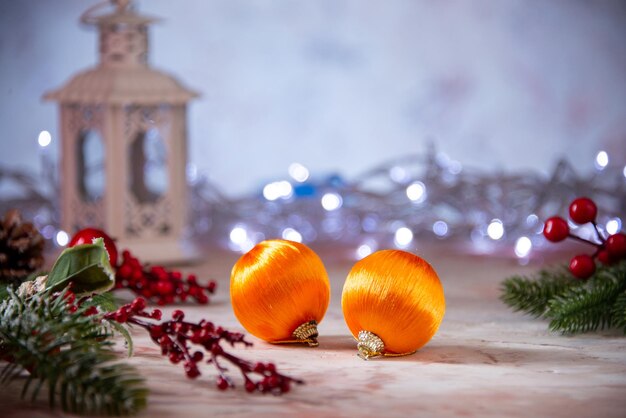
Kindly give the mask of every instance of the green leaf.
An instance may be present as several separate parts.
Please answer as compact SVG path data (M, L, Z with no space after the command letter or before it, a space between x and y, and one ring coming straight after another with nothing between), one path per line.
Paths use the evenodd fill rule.
M103 240L100 238L95 240L93 244L85 244L65 249L56 261L49 274L46 286L46 290L57 291L66 287L71 284L73 292L78 296L105 292L113 287L115 280L115 273L109 262L108 254L105 248Z
M118 308L118 304L114 297L110 292L94 295L86 300L83 304L83 306L95 306L101 309L101 311L111 312L114 311Z

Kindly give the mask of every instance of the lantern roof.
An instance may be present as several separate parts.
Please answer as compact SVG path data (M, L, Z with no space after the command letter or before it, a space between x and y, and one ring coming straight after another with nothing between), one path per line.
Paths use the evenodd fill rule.
M80 18L83 23L96 26L100 33L100 61L97 66L79 73L69 80L63 87L46 93L44 99L67 103L146 104L182 104L197 96L197 93L186 88L172 76L149 67L147 59L148 47L148 39L147 26L158 19L139 15L134 11L129 0L112 0L111 3L116 9L110 14L94 15L95 10L111 4L105 3L99 3L87 10Z
M44 99L66 103L70 102L91 103L126 104L182 104L187 102L199 94L184 87L174 78L164 73L145 67L139 67L131 69L107 68L100 66L76 75L59 89L48 92L44 95Z

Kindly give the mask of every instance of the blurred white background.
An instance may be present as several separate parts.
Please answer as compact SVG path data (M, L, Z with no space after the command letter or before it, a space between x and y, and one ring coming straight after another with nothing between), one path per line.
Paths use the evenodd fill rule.
M173 73L183 84L203 94L189 106L190 161L231 196L254 191L265 181L285 176L290 162L301 162L314 173L338 172L350 177L385 160L425 150L431 140L440 151L465 164L491 169L550 171L557 159L564 156L582 172L593 170L595 154L607 150L611 165L626 165L626 1L543 0L530 2L521 0L365 1L361 0L269 1L231 0L139 0L138 10L164 20L152 27L150 61L154 67ZM41 102L43 92L60 86L77 72L97 63L96 30L78 25L79 15L96 1L72 0L0 0L0 165L37 170L37 136L42 129L52 132L52 154L58 153L58 114L55 104Z

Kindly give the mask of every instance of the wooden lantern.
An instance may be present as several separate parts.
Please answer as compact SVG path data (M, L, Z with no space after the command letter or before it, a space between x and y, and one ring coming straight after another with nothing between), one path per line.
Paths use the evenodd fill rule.
M186 104L198 94L185 88L171 76L150 68L147 61L148 45L148 25L156 20L136 14L126 1L118 0L114 11L110 14L94 15L95 8L86 11L81 20L98 28L100 43L100 61L95 67L79 73L61 88L44 94L44 99L59 102L61 133L61 227L70 234L83 227L94 226L102 228L118 240L121 247L131 249L134 254L146 261L174 262L194 257L193 248L182 239L187 216L186 175L187 144L186 139Z

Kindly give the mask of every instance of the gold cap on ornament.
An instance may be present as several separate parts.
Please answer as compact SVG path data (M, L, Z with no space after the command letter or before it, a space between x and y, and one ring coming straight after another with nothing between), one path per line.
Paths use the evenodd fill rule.
M375 334L371 332L362 330L358 335L358 345L357 343L358 352L358 356L366 360L370 358L375 357L382 356L385 349L385 346L383 340Z
M292 339L285 340L271 341L271 343L276 344L304 343L308 344L309 347L316 347L320 344L317 340L318 334L317 325L317 321L311 320L300 325L295 329L291 335Z

